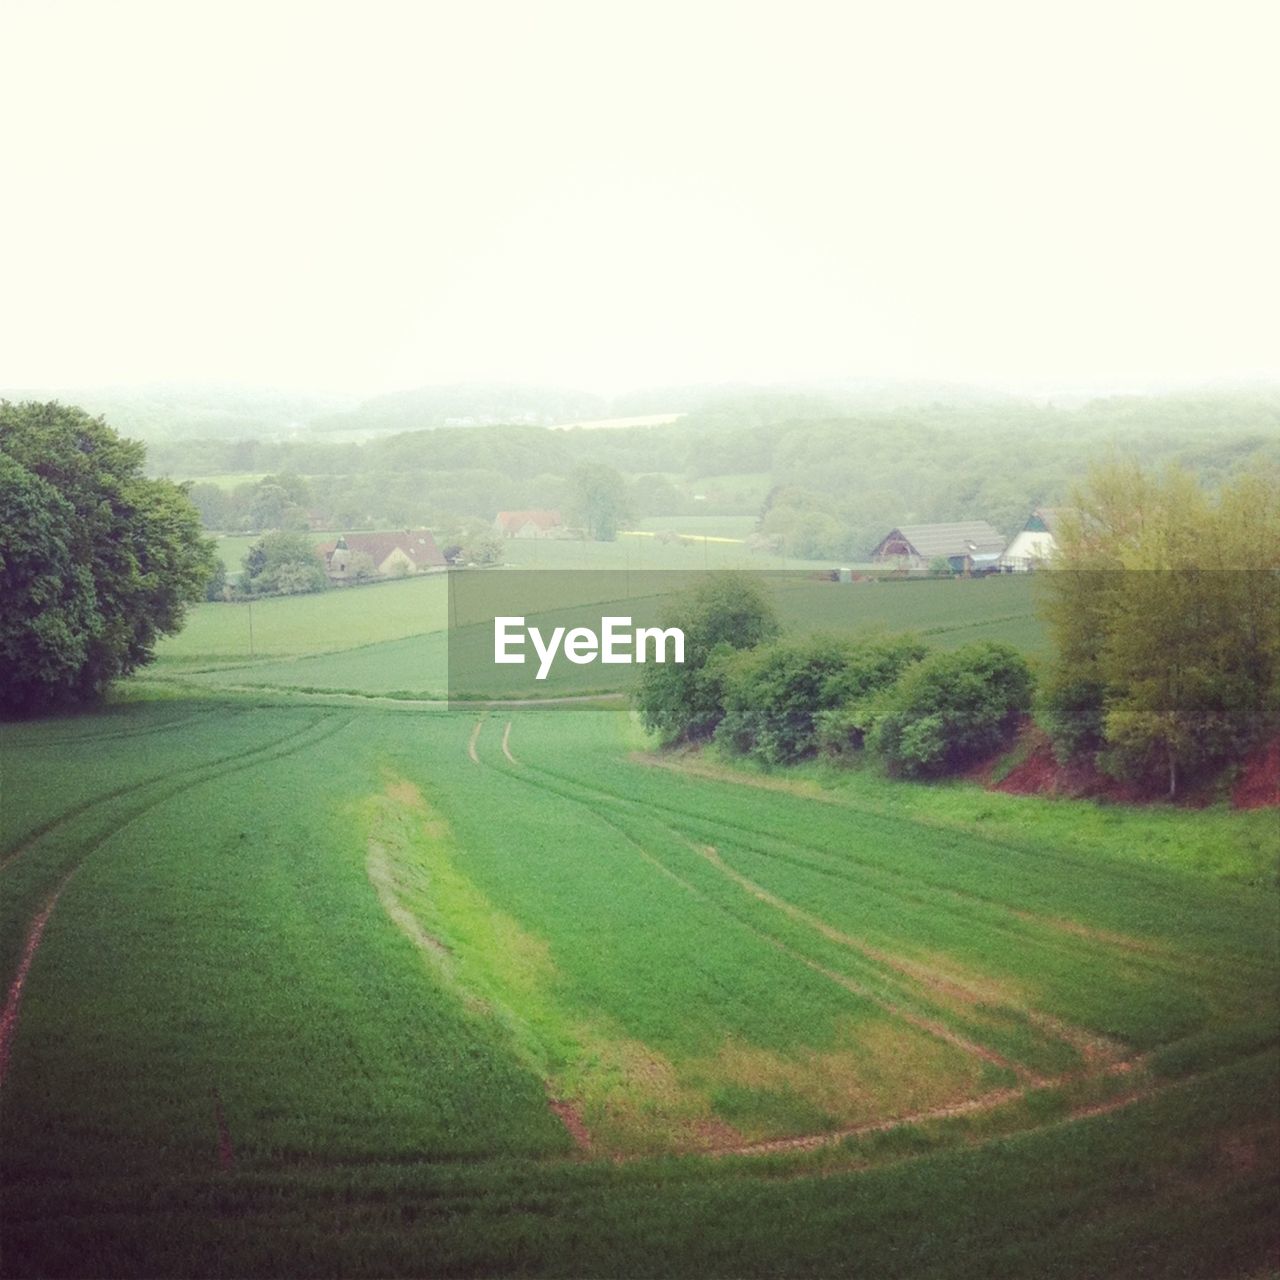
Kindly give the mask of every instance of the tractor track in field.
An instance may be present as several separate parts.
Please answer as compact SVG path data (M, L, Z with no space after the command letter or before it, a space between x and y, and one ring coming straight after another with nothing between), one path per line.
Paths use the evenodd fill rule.
M1005 999L1000 992L933 966L882 949L837 929L812 913L774 894L733 868L722 859L713 845L692 845L695 849L719 871L751 895L837 944L855 951L878 964L891 969L943 996L964 1004L995 1003ZM1079 1051L1086 1060L1112 1062L1123 1060L1127 1048L1111 1039L1027 1006L1017 1006L1016 1011L1035 1026Z
M1001 849L1026 862L1036 864L1041 856L1036 849L1018 841L921 814L895 815L870 805L853 802L846 796L836 796L789 779L755 775L686 756L665 757L651 752L632 752L628 758L635 765L732 786L786 793L884 822L906 822L951 836L975 836L991 847ZM1108 861L1108 874L1130 882L1137 890L1166 888L1159 876L1140 865ZM1088 853L1076 850L1059 856L1060 865L1083 875L1096 874L1098 866Z
M1011 1004L1003 994L911 958L899 956L839 930L813 914L768 891L728 865L713 847L697 843L685 832L659 820L658 825L691 848L744 891L834 943L855 952L882 971L886 969L923 988L925 1005L935 998L970 1006L984 1002L1003 1005L1051 1038L1072 1047L1090 1067L1124 1062L1128 1048L1114 1039L1022 1004ZM986 1060L1014 1071L1021 1079L1036 1080L1037 1074L982 1046L927 1015L918 1015L918 1027ZM871 992L864 984L819 964L766 933L759 933L809 967L898 1017L907 1017L902 1007ZM538 766L530 766L533 772L552 777L607 802L633 809L640 803L582 783L574 783ZM645 857L692 890L691 886L645 850ZM918 1000L922 997L908 990L899 993ZM583 800L562 791L556 791L569 800ZM629 841L639 845L630 834L621 832ZM610 819L595 809L606 823ZM898 985L882 973L882 979Z
M0 1089L7 1075L13 1041L27 978L46 926L60 897L74 872L74 867L62 880L29 925L17 969L9 987L0 1017Z
M1068 1075L1023 1086L996 1090L969 1100L823 1133L765 1140L717 1150L708 1154L721 1158L731 1156L754 1157L816 1150L837 1145L851 1139L892 1130L899 1127L986 1113L1013 1102L1019 1101L1038 1089L1048 1089L1076 1082L1076 1077ZM1064 1122L1072 1122L1115 1111L1162 1091L1153 1084L1109 1099L1084 1105L1064 1118ZM1095 1073L1093 1079L1123 1076L1140 1069L1145 1064L1143 1059L1129 1059ZM1193 1077L1164 1087L1171 1088L1190 1082Z
M319 716L301 729L281 736L249 752L243 752L175 772L181 782L117 817L110 827L91 836L75 862L64 874L56 889L28 924L25 943L0 1016L0 1088L7 1077L20 1009L32 965L53 911L72 877L99 848L142 817L177 796L196 787L271 761L291 756L338 733L350 723L349 719L330 724L334 716ZM147 783L132 786L124 794L139 791ZM203 776L190 776L199 771Z
M1234 973L1244 965L1267 973L1266 966L1243 956L1225 957L1200 953L1175 958L1162 944L1090 926L1058 916L1013 908L1000 900L953 887L923 876L909 876L892 868L851 855L845 860L860 870L857 875L834 863L831 850L789 836L785 838L721 817L715 824L742 834L735 842L763 857L791 862L819 874L847 880L876 893L931 909L941 909L972 922L973 907L983 911L982 925L1042 949L1055 947L1054 938L1073 937L1110 959L1118 949L1129 963L1163 979L1197 980L1197 973ZM715 770L691 768L633 753L631 759L645 767L657 767L703 779L759 787L824 802L879 821L891 821L885 814L800 789L784 780L737 778ZM595 792L629 805L643 804L682 820L705 824L703 816L660 801L641 801L597 786ZM951 836L974 836L960 828L909 818L911 822ZM782 854L761 846L760 839L791 845L796 852ZM986 843L1027 856L1025 848L982 836ZM538 765L536 771L580 787L580 781ZM955 903L934 902L921 895L920 888ZM817 857L821 862L798 856L799 850Z
M1031 1084L1043 1083L1042 1077L954 1030L939 1020L917 1012L877 994L868 987L852 978L821 965L781 940L735 915L663 862L622 826L599 808L592 808L592 813L622 837L646 863L677 884L715 912L726 917L765 943L889 1015L990 1065L1009 1071L1018 1078ZM528 786L553 793L573 803L589 808L589 801L543 782L539 782L508 770L501 770ZM687 841L682 833L672 833ZM887 976L881 979L893 983Z
M202 712L187 715L176 716L149 726L142 727L114 729L96 733L77 734L71 733L55 736L41 736L41 745L57 747L87 745L93 745L99 742L154 735L182 727L202 718Z
M55 830L101 805L123 798L157 784L179 778L234 760L244 759L282 743L309 730L328 717L320 717L302 728L247 751L240 751L212 757L202 762L163 772L126 784L73 805L27 834L0 859L0 873L6 869Z

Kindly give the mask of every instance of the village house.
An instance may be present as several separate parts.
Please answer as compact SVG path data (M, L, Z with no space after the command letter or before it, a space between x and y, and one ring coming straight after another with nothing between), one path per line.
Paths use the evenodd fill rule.
M445 561L429 529L344 534L336 542L319 547L329 579L335 582L351 581L361 576L361 569L375 577L405 576L445 567Z
M519 538L559 537L564 531L564 524L560 512L555 510L519 510L498 512L493 529L504 537Z
M1014 538L1001 558L1001 568L1011 572L1026 572L1043 566L1051 559L1057 548L1055 533L1060 514L1058 509L1046 508L1036 508L1023 528Z
M877 564L908 569L927 569L940 559L945 559L954 572L997 569L1005 544L1005 538L986 521L912 525L895 528L872 550L871 559Z

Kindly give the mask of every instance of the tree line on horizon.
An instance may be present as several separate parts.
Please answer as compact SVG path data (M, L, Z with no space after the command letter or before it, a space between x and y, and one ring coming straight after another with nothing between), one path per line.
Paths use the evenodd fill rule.
M1060 505L1092 459L1114 448L1151 464L1177 463L1211 486L1239 473L1280 465L1280 395L1239 393L1219 396L1114 399L1065 410L1012 402L920 406L909 411L813 417L820 406L804 400L759 398L706 405L671 425L598 431L501 426L423 430L349 444L313 439L169 440L151 446L151 470L193 481L191 493L207 529L230 533L312 524L325 528L430 527L442 531L505 509L562 508L571 500L574 473L585 466L607 467L622 477L629 516L753 515L762 546L794 558L860 560L895 525L983 519L1011 537L1037 505Z

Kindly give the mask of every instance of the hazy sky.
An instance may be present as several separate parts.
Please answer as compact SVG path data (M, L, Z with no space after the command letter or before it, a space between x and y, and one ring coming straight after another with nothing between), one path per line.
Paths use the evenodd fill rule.
M370 391L473 378L559 383L606 391L667 382L921 375L1022 388L1280 375L1279 3L1210 2L1002 3L540 3L125 3L0 0L0 386L61 386L187 380Z

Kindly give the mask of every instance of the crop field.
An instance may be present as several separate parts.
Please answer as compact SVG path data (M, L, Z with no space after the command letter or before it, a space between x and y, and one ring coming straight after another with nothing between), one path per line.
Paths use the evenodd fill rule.
M471 633L464 627L447 638L447 583L443 574L313 595L262 599L251 604L196 605L183 632L161 643L158 662L146 672L148 681L219 690L239 687L435 699L446 695L450 643L478 653L490 649L492 639L489 627ZM948 649L978 639L1002 640L1033 656L1044 650L1045 635L1035 612L1035 585L1027 575L968 580L863 582L850 585L810 580L801 575L776 579L776 606L786 629L793 632L918 631L929 644ZM563 692L608 692L626 689L635 669L590 666L569 673ZM525 697L546 693L527 668L507 668L501 683L471 692L488 696ZM653 604L632 596L607 602L620 578L597 571L583 579L602 584L594 596L641 622ZM485 595L506 593L523 600L529 594L504 570L474 575ZM671 579L682 586L701 568L695 564ZM532 601L527 608L531 623L538 624L538 610ZM650 575L642 591L652 594L658 575Z
M654 755L625 709L484 708L465 713L239 697L133 703L104 714L0 727L0 910L3 1235L6 1275L445 1274L1020 1276L1260 1274L1275 1246L1278 936L1274 813L1111 809L988 793L970 784L912 788L863 773L779 777L730 768L705 755Z

